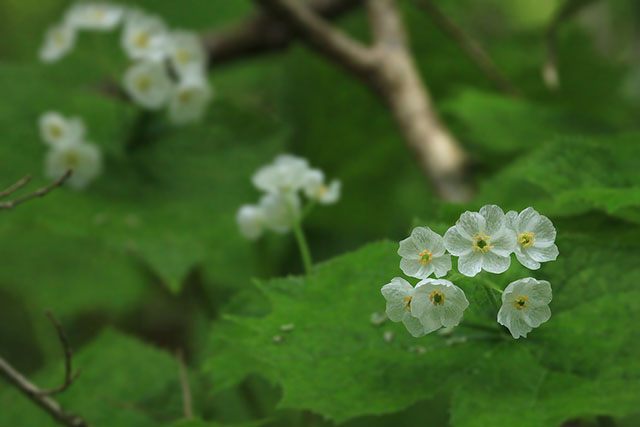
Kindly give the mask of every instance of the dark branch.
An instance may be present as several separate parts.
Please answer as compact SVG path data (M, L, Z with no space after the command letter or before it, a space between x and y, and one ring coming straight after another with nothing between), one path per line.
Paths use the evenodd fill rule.
M31 177L32 176L28 175L8 188L0 193L0 198L2 198L6 197L11 194L25 185L30 181Z
M35 198L42 197L49 193L49 192L62 185L71 175L73 171L69 170L55 181L47 186L39 189L34 192L18 198L4 202L0 202L0 210L5 209L11 209L18 205ZM11 194L11 193L25 184L29 177L27 177L6 190L1 194Z
M70 346L67 338L63 330L61 325L51 312L47 310L45 314L53 324L57 332L62 347L65 364L65 375L63 383L61 385L51 389L39 391L41 395L50 395L62 392L68 388L79 375L81 370L79 368L74 374L72 370L72 360L73 352Z

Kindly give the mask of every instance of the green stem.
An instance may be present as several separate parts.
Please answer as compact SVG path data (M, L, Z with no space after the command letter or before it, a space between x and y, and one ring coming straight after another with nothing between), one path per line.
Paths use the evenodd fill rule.
M296 239L303 263L306 274L310 274L313 266L310 252L300 221L296 220L294 223L292 228Z
M499 307L494 295L491 291L492 287L487 285L486 283L482 283L484 284L483 289L484 289L486 293L488 298L496 311L498 311Z
M485 279L484 278L483 282L485 285L485 286L497 291L498 292L501 294L503 293L503 290L495 284L489 280Z

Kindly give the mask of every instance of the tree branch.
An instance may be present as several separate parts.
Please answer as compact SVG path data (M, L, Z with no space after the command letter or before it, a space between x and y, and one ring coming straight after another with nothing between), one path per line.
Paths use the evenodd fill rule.
M32 176L28 175L22 179L9 187L0 193L0 198L3 198L8 196L25 185L30 181L31 177Z
M50 312L46 314L54 324L63 347L65 355L65 365L66 369L65 380L61 386L51 390L46 391L39 388L25 377L8 362L4 358L0 357L0 375L15 387L33 402L39 406L55 419L60 424L72 427L84 427L88 426L87 422L79 416L64 411L59 403L50 396L50 394L64 390L73 382L77 375L71 376L71 351L66 338L60 325Z
M471 195L465 175L466 156L457 142L444 126L433 106L428 92L418 72L410 52L403 23L394 0L367 0L370 21L375 42L373 47L367 47L332 26L302 2L294 0L254 0L294 30L312 47L353 73L374 90L389 108L409 147L415 152L419 163L440 195L448 201L466 201Z
M464 51L471 59L487 76L492 83L503 92L510 95L519 96L520 92L509 79L509 78L500 71L481 45L471 38L458 26L452 21L436 6L432 0L414 0L415 3L429 13L431 17L438 27L456 41Z
M63 383L59 386L51 389L39 391L41 395L51 395L59 393L67 389L80 374L81 370L79 368L74 374L72 371L72 358L73 352L70 346L67 338L63 330L61 325L48 309L45 314L53 324L56 330L61 343L65 362L65 375Z
M211 31L203 35L203 41L208 54L210 67L225 62L229 62L243 58L286 48L295 38L295 34L291 27L285 24L279 19L266 12L261 11L234 26L227 29ZM361 4L363 0L308 0L308 7L319 15L327 19L332 19L354 9Z
M47 186L39 189L34 192L18 198L0 203L0 210L5 209L11 209L18 205L35 198L42 197L49 193L49 192L62 185L71 175L73 171L69 170L55 181ZM25 185L31 177L27 176L1 193L0 197L3 197L12 193L19 188Z

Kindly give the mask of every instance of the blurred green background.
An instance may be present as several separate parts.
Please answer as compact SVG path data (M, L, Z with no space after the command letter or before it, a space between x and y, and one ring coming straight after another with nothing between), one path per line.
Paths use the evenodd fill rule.
M472 158L471 177L477 195L467 206L441 202L418 167L386 109L363 84L298 42L287 51L214 66L209 76L217 94L202 123L174 128L161 113L140 127L141 110L98 89L107 82L119 82L127 64L117 33L82 33L74 52L53 65L40 64L36 56L46 28L60 19L70 2L55 0L0 0L0 183L3 188L32 173L31 190L43 184L44 147L36 123L41 112L55 110L85 119L89 136L105 153L104 173L83 193L65 188L0 215L0 354L41 386L54 386L63 376L62 356L55 331L42 313L48 308L58 316L77 354L73 362L83 370L79 380L58 398L65 407L99 426L187 425L329 425L346 422L347 426L450 425L458 426L637 425L640 385L640 6L623 0L597 1L560 24L558 35L559 90L548 90L541 77L547 27L564 3L552 0L437 1L442 10L489 53L499 68L523 93L519 98L501 94L455 42L436 26L428 13L409 0L399 0L419 68L446 123ZM476 209L486 203L498 203L505 211L532 206L552 219L558 231L559 259L532 273L514 262L508 273L491 277L502 286L527 275L551 281L554 290L553 317L524 340L497 340L493 335L456 331L453 340L434 334L415 340L398 324L371 325L369 315L385 309L380 287L399 274L397 244L416 225L427 225L442 233L467 209ZM254 170L283 151L300 155L344 183L340 203L315 210L304 225L315 260L322 263L313 276L304 278L293 236L270 234L254 243L239 235L234 219L238 207L259 197L249 180ZM250 0L168 1L128 1L163 17L171 27L203 31L231 25L256 9ZM41 426L53 424L47 415L16 391L0 381L0 426ZM176 349L185 351L198 421L183 421ZM490 324L496 315L473 281L461 284L474 308L467 317ZM342 28L365 41L369 36L364 12L359 9L338 21ZM279 325L295 323L293 331L281 334ZM392 342L382 339L386 330L395 333Z

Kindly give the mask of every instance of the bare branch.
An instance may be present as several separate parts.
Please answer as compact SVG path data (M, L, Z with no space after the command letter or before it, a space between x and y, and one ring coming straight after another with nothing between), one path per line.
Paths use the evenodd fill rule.
M324 20L306 5L296 0L254 0L258 3L295 29L308 43L321 52L357 74L369 73L374 64L374 57L370 49L331 25Z
M87 422L79 416L69 413L62 409L61 405L49 395L54 392L61 391L67 388L71 383L75 377L70 375L71 370L70 351L67 340L60 325L50 312L46 314L54 324L57 331L65 352L65 363L66 371L64 384L51 391L45 391L39 388L25 377L8 362L4 358L0 357L0 375L15 387L33 402L39 406L55 419L60 424L72 427L84 427L88 426Z
M209 56L209 67L243 58L286 48L295 38L295 34L290 26L268 13L261 11L230 28L211 31L203 35L203 41ZM327 19L331 19L346 13L361 4L362 0L307 0L308 7L319 15Z
M182 393L183 403L183 409L185 417L188 420L193 419L194 415L193 413L192 396L191 390L190 386L186 367L184 359L184 355L182 350L178 349L176 352L176 357L178 364L179 374Z
M3 198L11 194L28 183L30 181L31 177L32 176L28 175L27 176L12 185L5 190L1 192L0 193L0 198Z
M553 90L557 89L560 85L559 71L557 65L557 34L560 27L563 23L571 18L578 13L585 7L599 0L566 0L566 2L560 7L547 28L545 44L546 52L546 58L542 68L542 73L543 79L548 88Z
M42 197L49 193L51 191L60 186L71 176L72 172L73 171L69 170L55 181L47 186L39 189L34 192L18 198L4 202L0 202L0 210L5 209L11 209L18 205L28 201L35 198ZM10 190L14 187L18 186L18 188L25 184L21 184L26 178L24 179L8 189L5 192ZM17 189L15 188L7 194L9 194Z
M481 45L471 38L458 26L452 21L436 6L432 0L414 0L416 4L421 7L429 13L433 20L440 28L443 31L456 41L464 51L472 60L487 76L495 86L505 93L511 95L520 95L520 91L515 86L509 79L509 78L500 71Z
M59 386L51 389L39 391L41 395L51 395L59 393L67 389L80 374L81 370L79 368L74 374L72 371L72 358L73 352L70 346L67 338L59 322L48 309L45 313L53 324L57 332L62 347L65 364L65 375L63 383Z

